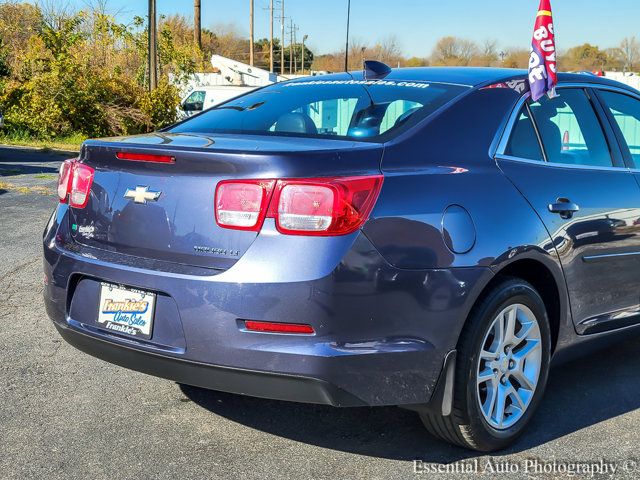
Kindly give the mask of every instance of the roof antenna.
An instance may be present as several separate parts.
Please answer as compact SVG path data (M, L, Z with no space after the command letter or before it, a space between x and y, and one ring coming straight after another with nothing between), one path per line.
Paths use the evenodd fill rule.
M373 60L365 60L363 63L364 76L365 80L374 80L383 79L391 73L392 69L387 65L385 63Z

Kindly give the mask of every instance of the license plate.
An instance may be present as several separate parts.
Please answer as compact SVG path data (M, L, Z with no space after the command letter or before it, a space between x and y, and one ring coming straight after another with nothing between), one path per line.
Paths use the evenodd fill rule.
M104 328L122 334L134 337L146 339L151 338L156 295L152 293L102 282L101 287L98 317L98 324Z

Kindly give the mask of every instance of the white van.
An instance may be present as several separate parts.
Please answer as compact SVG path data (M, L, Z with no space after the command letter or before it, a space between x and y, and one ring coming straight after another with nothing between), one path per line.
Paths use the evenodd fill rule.
M230 99L249 92L257 88L252 86L199 86L193 88L182 100L179 107L180 116L184 118L208 109L226 101Z

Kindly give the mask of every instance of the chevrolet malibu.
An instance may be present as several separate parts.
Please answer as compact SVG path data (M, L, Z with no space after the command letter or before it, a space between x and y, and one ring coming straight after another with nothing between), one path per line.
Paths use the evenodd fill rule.
M44 232L45 304L60 335L79 350L118 365L190 385L251 396L345 407L395 405L417 411L429 432L451 443L485 452L506 447L524 432L542 398L550 366L635 332L640 322L640 93L623 85L593 76L561 74L557 98L531 101L525 72L516 70L440 68L391 70L373 62L364 72L301 79L269 86L232 100L164 130L146 135L86 141L78 158L62 163L58 187L59 203Z

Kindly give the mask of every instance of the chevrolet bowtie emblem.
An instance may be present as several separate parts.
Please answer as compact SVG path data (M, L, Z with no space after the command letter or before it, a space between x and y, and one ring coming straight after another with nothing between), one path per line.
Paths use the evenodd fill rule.
M126 193L124 194L124 198L133 200L136 203L141 204L145 204L150 201L154 202L158 200L162 192L150 191L148 186L138 186L134 189L127 189Z

